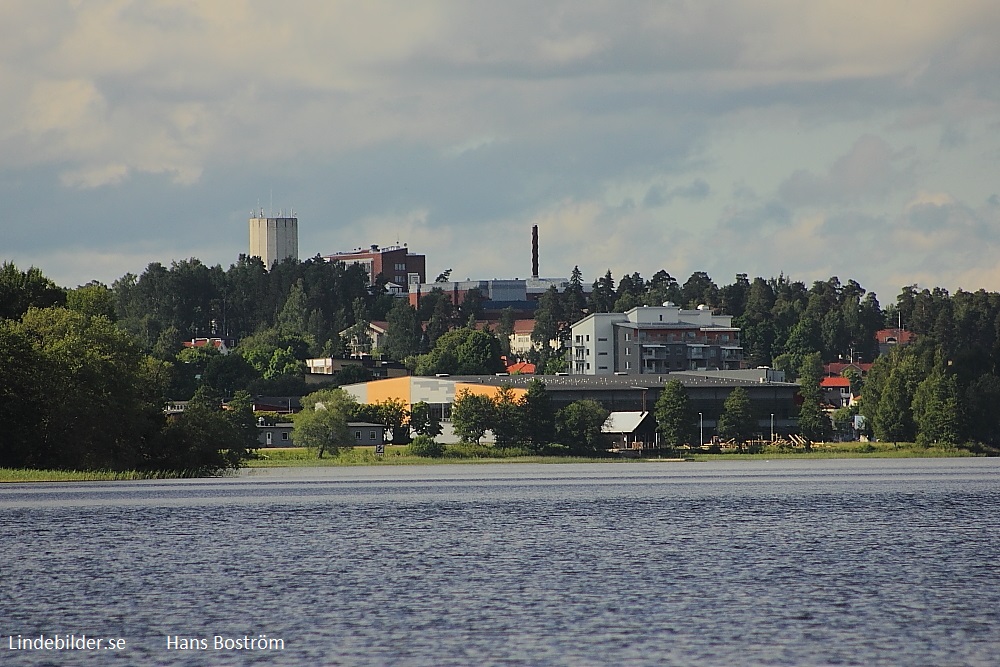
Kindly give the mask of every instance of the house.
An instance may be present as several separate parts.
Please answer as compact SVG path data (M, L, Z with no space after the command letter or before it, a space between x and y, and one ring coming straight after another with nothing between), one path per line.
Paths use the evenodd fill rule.
M388 329L388 323L384 321L373 321L365 323L365 329L359 333L354 326L339 332L340 336L346 339L349 352L352 356L359 357L369 355L384 345Z
M906 345L915 341L916 336L913 332L900 328L890 328L877 331L875 335L879 346L880 355L887 355L895 345Z
M294 446L291 436L293 425L291 422L283 422L270 425L266 424L263 418L260 418L257 425L258 441L263 447L285 447Z
M359 446L380 445L386 442L385 436L386 426L379 424L363 422L349 422L348 426L351 431L354 438L354 445Z
M593 313L573 324L571 332L572 350L569 369L571 374L581 376L660 374L684 370L733 370L741 368L743 360L738 328L732 327L732 316L715 315L705 305L693 310L684 310L667 301L663 306L638 306L625 313Z
M820 383L820 388L822 392L822 403L837 408L847 407L851 404L852 396L850 381L847 377L839 376L823 377Z
M262 417L258 422L258 442L265 447L286 447L295 446L292 436L293 422L283 422L267 425ZM385 425L363 422L349 422L348 426L356 446L376 445L385 444Z
M655 419L651 412L618 411L610 413L602 427L601 431L612 440L611 450L632 451L638 452L658 447L657 424Z

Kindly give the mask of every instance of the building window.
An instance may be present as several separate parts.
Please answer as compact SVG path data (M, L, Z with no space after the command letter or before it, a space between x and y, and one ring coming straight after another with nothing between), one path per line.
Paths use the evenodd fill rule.
M625 365L626 370L630 370L631 368L631 362L626 360Z
M289 438L289 434L287 432L283 432L281 435L281 439L286 442Z
M585 338L588 343L590 341L590 337L588 333Z
M360 430L356 430L355 432L355 436L356 440L361 440L361 432Z
M369 436L370 440L376 440L376 432L377 431L373 430L371 432L370 430Z
M625 350L625 354L626 356L630 356L631 354L631 349L630 347L626 347Z
M598 356L606 356L607 354L607 352L605 351L600 351L602 352L598 352Z
M607 342L608 339L605 337L600 337L596 340L598 340L598 342Z
M588 363L590 362L586 363L586 369L589 370L590 370L590 363Z
M626 332L624 336L625 341L630 341L631 337L630 338L630 333Z

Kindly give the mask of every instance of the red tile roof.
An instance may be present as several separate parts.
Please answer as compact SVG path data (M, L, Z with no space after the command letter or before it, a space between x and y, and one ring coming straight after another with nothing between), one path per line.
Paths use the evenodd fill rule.
M507 372L511 374L534 374L536 370L536 365L526 362L518 362L507 367Z
M821 381L820 386L824 388L850 388L850 379L843 377L824 377Z

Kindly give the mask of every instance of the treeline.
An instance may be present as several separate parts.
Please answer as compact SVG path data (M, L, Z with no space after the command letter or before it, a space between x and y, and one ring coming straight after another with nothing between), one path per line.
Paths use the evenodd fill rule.
M952 295L943 289L919 290L912 286L903 289L896 303L897 315L918 338L913 344L896 347L892 353L877 360L865 380L860 410L874 436L883 441L915 441L925 444L939 443L944 444L982 443L994 447L1000 444L1000 305L1000 294L980 290L974 293L960 291Z
M0 319L0 401L4 406L4 423L0 446L0 467L48 469L101 469L203 475L238 466L256 447L256 427L249 394L238 393L223 412L220 398L201 388L183 415L168 423L163 412L170 365L143 353L133 337L103 315L90 315L56 304L42 309L30 305L18 319Z
M385 293L382 275L371 286L362 268L326 262L321 258L282 262L267 270L258 258L242 257L227 269L206 266L196 259L149 265L141 275L127 274L109 286L94 282L74 289L59 288L33 267L22 272L10 263L0 266L0 318L17 323L30 308L63 307L91 318L101 317L126 334L139 353L162 363L163 396L176 400L190 399L200 388L212 394L306 394L304 359L364 352L403 362L416 374L500 372L504 355L511 361L508 336L513 330L513 312L503 312L492 330L478 331L471 325L483 316L483 297L473 289L457 307L440 289L423 295L418 308ZM588 285L576 266L565 291L549 290L539 300L532 337L539 348L528 355L543 374L566 370L565 347L548 345L550 340L568 342L570 325L588 312L622 312L636 306L671 302L688 309L703 305L718 313L731 315L740 331L745 360L750 366L767 365L786 371L790 379L802 378L807 402L816 400L822 362L843 361L877 362L867 383L852 379L865 396L861 410L874 437L925 442L975 441L993 444L1000 438L1000 426L992 416L996 398L1000 294L905 287L893 303L883 310L876 295L852 280L843 283L836 277L806 285L783 275L767 278L737 274L731 283L719 286L704 272L694 272L683 284L662 269L647 279L635 272L616 280L609 271ZM879 359L875 331L898 323L918 336L916 344ZM221 355L211 348L184 348L184 340L215 336L237 340L235 354ZM380 349L374 349L366 334L369 321L388 321L388 336ZM937 405L960 406L949 413L956 426L939 426ZM343 370L339 383L368 380L363 368ZM834 426L845 430L851 414L841 411ZM813 432L823 436L826 424L819 422Z

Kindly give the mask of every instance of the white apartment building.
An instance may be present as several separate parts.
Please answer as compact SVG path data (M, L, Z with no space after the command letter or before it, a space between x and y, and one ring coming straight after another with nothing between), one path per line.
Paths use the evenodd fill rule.
M741 368L742 354L738 328L732 327L732 316L715 315L706 307L686 311L667 301L663 306L640 306L623 313L594 313L573 324L570 369L571 375L658 374L688 370L732 370Z

